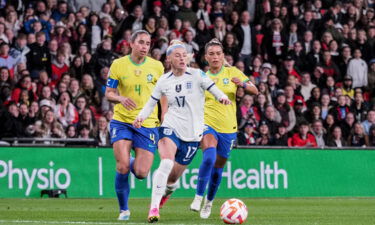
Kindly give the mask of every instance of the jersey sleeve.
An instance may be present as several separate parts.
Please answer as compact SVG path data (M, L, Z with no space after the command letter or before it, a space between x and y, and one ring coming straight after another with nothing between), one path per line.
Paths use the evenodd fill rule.
M199 70L199 74L200 74L199 78L200 82L200 86L205 90L208 90L214 86L216 84L201 70Z
M117 69L117 65L116 60L115 60L110 67L106 86L110 88L117 88L119 81Z
M242 82L246 82L249 81L249 78L241 71L235 67L231 67L231 76L232 78L235 77L239 78Z
M153 91L151 97L152 98L156 101L159 101L163 93L162 92L162 88L163 84L162 84L164 79L160 78L157 82Z

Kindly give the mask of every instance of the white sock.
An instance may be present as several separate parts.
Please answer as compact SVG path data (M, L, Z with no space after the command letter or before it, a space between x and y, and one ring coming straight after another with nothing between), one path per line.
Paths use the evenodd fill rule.
M167 185L164 195L165 196L171 195L177 188L179 184L178 185L178 181L175 182L175 183L168 185Z
M174 161L169 159L162 159L160 163L159 167L155 173L155 174L153 178L152 191L151 208L155 208L159 209L159 205L162 197L165 192L166 187L167 185L168 177L173 167L174 163Z

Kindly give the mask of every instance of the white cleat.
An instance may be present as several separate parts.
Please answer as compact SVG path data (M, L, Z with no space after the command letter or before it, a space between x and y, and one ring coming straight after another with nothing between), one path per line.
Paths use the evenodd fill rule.
M213 205L213 201L206 200L208 199L206 197L204 203L204 204L200 212L200 217L203 219L208 219L211 213L212 205Z
M118 220L129 220L130 218L130 211L128 210L124 210L126 211L121 211L119 215Z
M190 208L192 211L196 211L196 212L200 211L201 207L201 203L202 203L203 196L195 195L195 197L193 201L190 206Z

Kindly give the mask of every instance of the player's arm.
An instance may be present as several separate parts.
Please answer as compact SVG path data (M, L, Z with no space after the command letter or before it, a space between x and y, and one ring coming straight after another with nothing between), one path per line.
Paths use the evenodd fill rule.
M111 66L110 70L109 71L108 79L106 85L105 97L111 102L118 104L119 103L123 105L127 110L132 110L136 109L136 105L134 101L129 98L119 95L117 89L119 84L119 80L115 73L112 73L112 71L116 71L116 65L118 65L114 62Z
M231 81L236 84L236 86L244 88L244 91L249 94L256 95L258 94L258 90L256 86L249 80L242 82L240 78L236 77L233 77Z
M202 71L201 72L201 84L202 88L206 90L216 97L216 99L220 101L219 102L226 105L231 104L231 102L226 94L223 93L208 76Z
M161 124L164 121L164 117L168 110L168 100L166 96L162 96L160 99L161 111Z
M136 105L132 99L122 96L119 95L117 91L117 88L112 88L107 86L106 89L105 96L109 101L117 104L118 103L122 104L127 110L132 110L136 109Z
M244 91L249 94L256 95L258 94L258 90L256 86L239 70L237 69L235 69L235 74L237 75L230 80L236 85L236 86L244 88Z

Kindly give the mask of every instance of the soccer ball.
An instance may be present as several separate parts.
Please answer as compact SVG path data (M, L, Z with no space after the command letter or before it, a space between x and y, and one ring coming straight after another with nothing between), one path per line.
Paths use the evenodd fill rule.
M232 198L224 202L220 209L220 218L227 224L242 224L247 219L248 211L246 206L241 200Z

